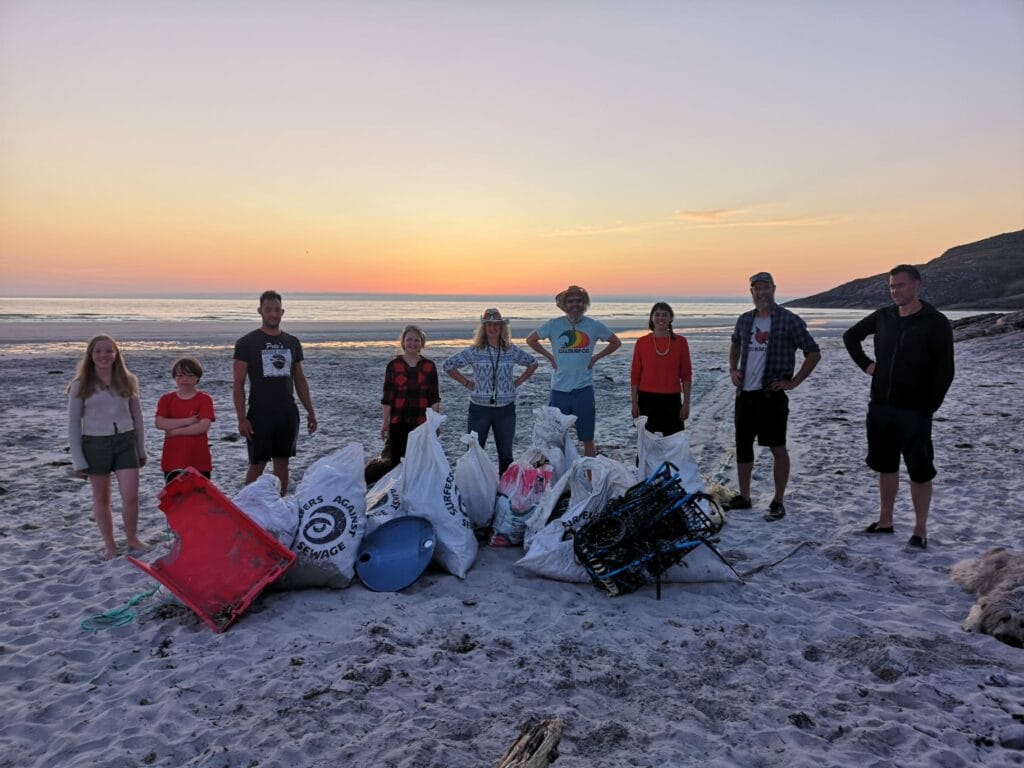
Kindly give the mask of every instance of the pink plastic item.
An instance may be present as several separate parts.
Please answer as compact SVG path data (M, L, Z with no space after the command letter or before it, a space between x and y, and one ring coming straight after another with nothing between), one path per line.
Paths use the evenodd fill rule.
M296 556L249 518L209 480L191 467L168 483L159 496L159 506L177 537L170 553L149 564L128 556L129 561L165 586L216 632L223 632L245 611L260 592L285 572Z
M553 475L553 468L549 463L538 467L513 463L506 470L499 482L498 493L506 495L509 499L512 510L520 513L528 511L539 502L551 480Z

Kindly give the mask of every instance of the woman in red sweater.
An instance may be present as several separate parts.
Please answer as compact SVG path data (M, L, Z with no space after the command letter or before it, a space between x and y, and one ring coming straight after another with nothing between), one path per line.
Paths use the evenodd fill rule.
M685 338L672 330L673 310L666 302L658 302L653 305L649 318L650 333L638 339L634 348L631 371L632 417L647 416L646 429L651 432L659 432L667 436L683 430L685 421L689 416L692 379L692 367L688 344Z

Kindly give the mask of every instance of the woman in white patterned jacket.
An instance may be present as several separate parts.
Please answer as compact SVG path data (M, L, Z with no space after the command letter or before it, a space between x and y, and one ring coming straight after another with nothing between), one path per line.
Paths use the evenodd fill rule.
M534 357L511 343L508 320L504 319L498 309L490 308L483 313L471 346L448 358L441 366L446 373L470 391L468 430L476 432L481 446L485 447L489 431L493 428L499 461L499 474L503 474L512 461L512 452L516 423L515 402L518 388L533 375L539 365ZM463 375L458 368L472 367L472 378ZM526 367L517 377L514 370L517 365Z

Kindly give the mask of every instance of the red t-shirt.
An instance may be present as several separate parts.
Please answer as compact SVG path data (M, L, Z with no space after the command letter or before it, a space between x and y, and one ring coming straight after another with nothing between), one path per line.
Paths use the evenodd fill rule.
M160 470L167 472L191 466L201 472L212 472L212 462L207 433L197 435L175 436L165 436ZM201 419L215 420L213 402L207 393L199 391L190 399L181 399L176 392L167 393L160 398L155 415L166 418L186 418L195 414Z
M631 386L637 386L639 391L663 394L676 394L681 392L681 382L692 382L692 368L688 343L684 337L678 334L666 339L655 339L652 333L637 339L635 346L631 369Z

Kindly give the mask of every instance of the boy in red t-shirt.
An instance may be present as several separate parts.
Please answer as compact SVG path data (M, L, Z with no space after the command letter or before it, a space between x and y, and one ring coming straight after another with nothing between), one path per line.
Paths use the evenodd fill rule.
M195 358L185 357L176 361L172 367L172 375L176 383L176 391L165 394L159 400L156 412L155 426L166 433L161 461L161 467L167 483L189 465L209 478L212 470L212 461L207 435L211 422L215 420L212 398L196 388L204 370Z

